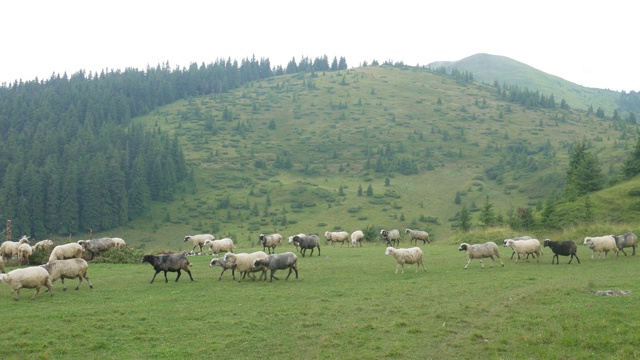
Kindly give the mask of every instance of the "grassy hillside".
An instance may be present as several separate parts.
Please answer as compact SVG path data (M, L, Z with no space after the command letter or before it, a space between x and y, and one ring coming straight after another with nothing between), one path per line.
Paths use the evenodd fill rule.
M570 144L585 139L597 153L606 173L614 172L635 143L635 128L602 120L578 110L530 110L494 99L492 87L476 83L468 84L424 69L407 67L365 67L346 71L282 76L251 84L233 92L188 99L161 108L149 115L135 120L179 137L195 179L172 203L158 203L147 217L110 233L126 238L145 248L174 248L187 233L210 232L219 237L229 236L241 244L252 245L261 233L279 232L286 236L300 233L323 233L328 230L341 229L348 231L367 228L418 228L428 230L436 241L453 235L456 215L465 204L478 224L476 211L489 199L497 213L503 216L517 207L539 207L551 193L562 189ZM387 171L376 172L378 161ZM498 174L488 175L488 168L497 169ZM371 186L372 196L365 194Z
M594 112L600 106L608 116L612 115L614 110L618 108L617 103L620 95L616 91L584 87L570 82L556 76L545 73L530 66L507 57L485 54L476 54L457 61L442 61L429 64L432 69L443 66L473 73L475 79L492 85L496 79L500 84L517 85L523 88L528 88L533 91L537 91L548 96L553 94L556 101L566 100L570 106L579 109L586 110L593 105Z

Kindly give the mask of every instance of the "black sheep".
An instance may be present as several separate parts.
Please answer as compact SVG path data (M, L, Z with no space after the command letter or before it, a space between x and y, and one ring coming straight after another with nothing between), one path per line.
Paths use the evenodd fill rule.
M568 264L570 264L574 256L580 264L580 261L577 255L577 245L572 241L553 241L546 239L543 246L546 247L550 247L554 255L552 259L552 264L554 264L554 258L556 264L559 264L559 255L564 256L571 256L570 260Z
M157 255L145 254L143 257L142 262L148 262L154 267L155 273L150 283L153 283L157 274L162 271L164 272L165 280L166 284L168 281L167 276L167 272L177 272L176 283L181 275L181 270L187 271L192 281L193 281L192 275L189 269L191 265L185 254L181 253L182 254L165 254Z
M314 248L318 247L318 256L320 256L320 241L318 235L301 236L297 235L292 238L294 243L298 243L300 248L300 252L304 258L307 249L311 249L311 257L313 254Z

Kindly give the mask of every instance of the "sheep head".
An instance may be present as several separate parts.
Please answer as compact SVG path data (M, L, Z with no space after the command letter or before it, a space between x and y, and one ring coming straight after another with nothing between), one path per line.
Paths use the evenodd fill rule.
M391 247L387 247L385 252L385 256L386 254L387 256L395 252L395 248Z
M467 251L469 245L466 243L462 243L459 248L458 251Z

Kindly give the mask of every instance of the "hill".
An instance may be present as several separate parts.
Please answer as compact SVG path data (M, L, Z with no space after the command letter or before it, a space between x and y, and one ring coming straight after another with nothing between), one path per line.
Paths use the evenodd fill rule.
M132 236L151 246L169 246L187 233L206 232L232 237L241 244L255 244L259 233L279 232L286 236L300 233L323 233L327 230L368 229L373 236L381 228L419 228L428 230L436 240L452 235L462 206L470 210L475 224L479 224L479 210L490 205L503 221L516 216L518 208L541 209L547 197L561 192L568 162L568 152L575 141L585 140L612 175L635 143L636 127L623 122L604 120L577 109L527 107L497 99L494 86L465 81L427 69L401 66L373 66L335 72L317 72L278 76L254 82L228 93L194 97L162 107L135 121L178 138L195 180L194 185L172 203L164 203L154 207L148 217L126 226Z
M549 97L552 93L557 100L565 99L573 108L585 110L592 106L594 110L600 107L609 115L619 108L620 93L614 91L584 87L550 74L545 73L530 66L507 57L480 53L473 55L457 61L440 61L431 63L427 65L433 69L443 66L450 70L454 68L473 73L474 78L485 83L492 84L496 81L503 84L515 85L532 90L537 90Z

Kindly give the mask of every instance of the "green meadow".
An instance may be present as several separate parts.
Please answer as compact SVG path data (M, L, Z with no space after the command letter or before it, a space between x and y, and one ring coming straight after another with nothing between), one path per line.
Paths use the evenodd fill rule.
M385 247L379 243L367 243L361 248L322 246L321 256L299 258L299 279L283 280L287 273L279 270L273 283L251 280L233 281L228 271L219 282L220 267L209 268L210 256L191 256L193 283L185 273L175 282L176 273L169 273L169 284L160 273L153 284L148 283L155 272L149 264L124 264L90 263L89 274L94 290L85 283L76 291L77 280L67 280L68 291L63 292L60 282L54 284L55 297L42 292L31 302L32 290L21 290L20 301L13 301L9 287L3 284L0 290L3 326L0 354L1 359L137 359L166 358L301 359L474 359L565 358L570 359L639 358L640 314L635 308L638 301L637 256L608 256L606 260L590 260L590 250L579 244L580 265L575 259L569 266L567 257L561 257L559 265L551 265L552 252L546 247L540 261L510 261L511 250L500 247L505 266L489 268L490 260L485 260L485 269L474 259L465 271L466 253L457 251L458 244L437 242L423 247L427 272L415 272L415 265L405 266L405 274L395 274L395 259L384 255ZM592 292L603 290L631 290L630 295L600 296ZM295 249L287 244L277 248L278 253ZM245 247L238 251L249 252L262 249Z

